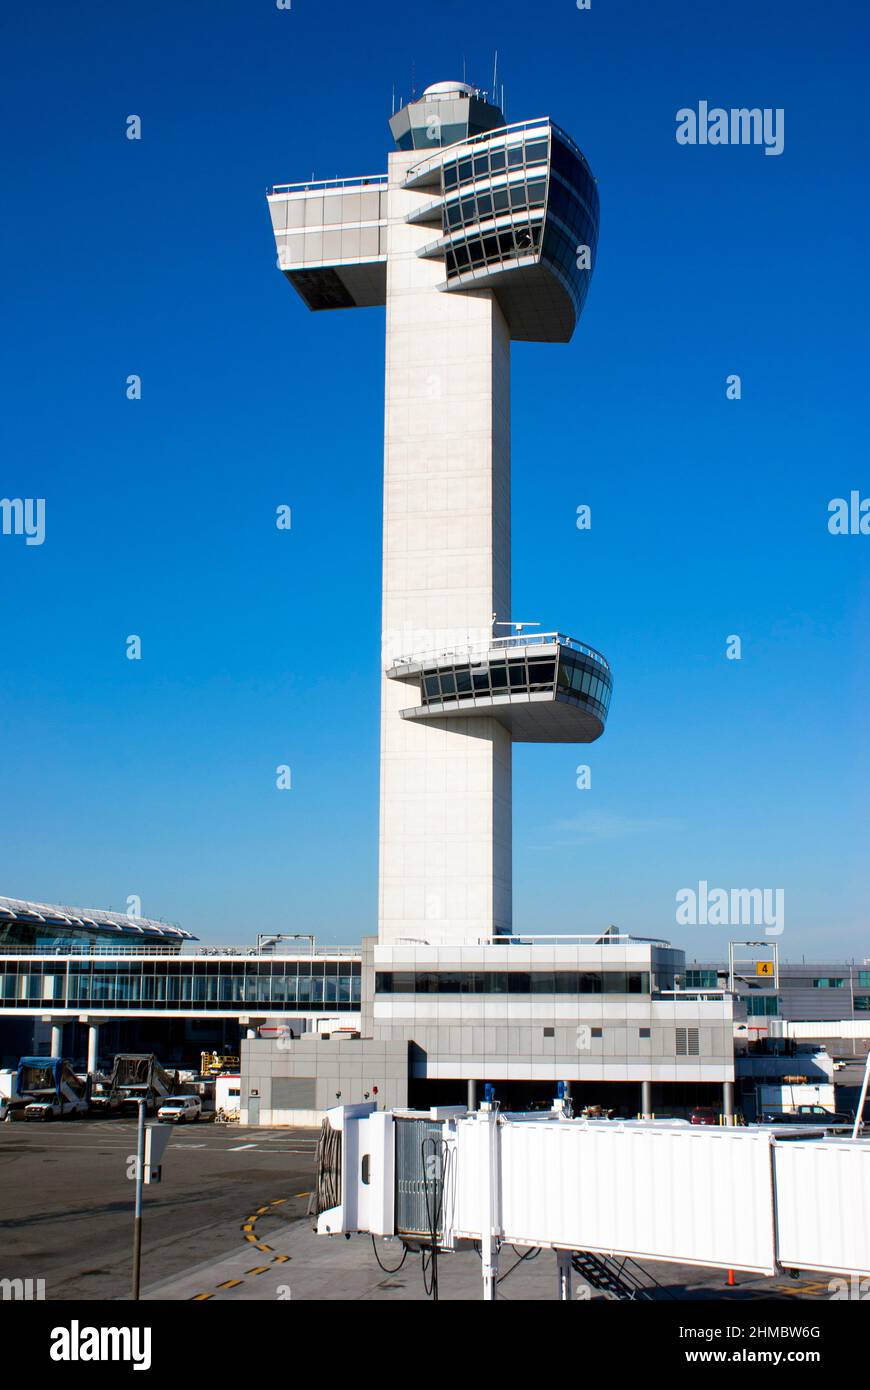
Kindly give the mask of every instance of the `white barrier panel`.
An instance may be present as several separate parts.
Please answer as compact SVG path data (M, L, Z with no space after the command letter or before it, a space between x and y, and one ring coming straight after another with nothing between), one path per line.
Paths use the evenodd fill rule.
M503 1241L525 1246L549 1246L764 1273L776 1271L770 1134L750 1134L722 1128L633 1128L611 1123L596 1126L508 1121L499 1126L501 1191L496 1226ZM479 1203L482 1128L471 1118L457 1125L457 1177L454 1234L479 1239L483 1220Z
M802 1268L834 1273L859 1274L870 1272L870 1141L831 1140L823 1142L778 1144L774 1150L779 1257L783 1268Z

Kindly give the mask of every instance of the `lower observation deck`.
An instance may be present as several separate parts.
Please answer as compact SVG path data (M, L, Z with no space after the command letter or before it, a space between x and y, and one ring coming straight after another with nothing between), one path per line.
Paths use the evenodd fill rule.
M612 689L612 676L607 662L599 652L557 632L494 638L490 642L419 656L398 658L386 673L389 678L419 685L421 703L401 711L403 719L423 721L457 716L487 716L497 718L510 732L514 742L591 743L604 732Z

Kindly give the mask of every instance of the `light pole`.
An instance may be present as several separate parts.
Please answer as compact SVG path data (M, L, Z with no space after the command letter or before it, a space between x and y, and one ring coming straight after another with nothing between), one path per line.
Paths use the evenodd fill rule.
M145 1147L145 1117L146 1103L144 1099L138 1101L137 1139L135 1174L134 1221L133 1274L132 1299L138 1302L140 1295L141 1245L142 1219L142 1195L144 1175Z

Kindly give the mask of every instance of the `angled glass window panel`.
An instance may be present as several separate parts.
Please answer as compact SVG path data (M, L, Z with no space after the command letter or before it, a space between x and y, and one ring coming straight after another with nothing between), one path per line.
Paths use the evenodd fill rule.
M455 695L456 689L455 681L453 672L442 671L440 675L442 696L446 698L451 698Z
M473 178L473 168L471 159L467 159L459 162L458 166L458 177L461 184L469 181Z
M506 154L504 149L492 149L490 152L490 162L493 173L502 170L506 167Z
M553 662L539 662L535 663L529 662L529 683L532 688L552 687L554 681L555 667Z
M462 220L461 211L461 204L454 202L447 205L446 212L448 227L453 228L459 226Z
M524 147L521 143L510 147L508 150L508 165L512 168L521 166L524 162Z
M487 153L474 156L473 166L475 177L483 177L487 175L489 171L489 162Z
M593 678L590 672L584 669L581 674L580 689L581 693L588 694L590 690L591 683Z
M466 245L462 243L458 243L455 248L455 256L458 270L462 270L467 268L470 262L469 252Z
M536 180L528 184L528 200L530 204L537 206L542 205L544 200L546 187L544 180Z
M424 694L426 699L438 699L440 695L438 676L429 676L424 678Z
M471 693L472 689L471 675L470 670L464 669L458 669L456 672L456 683L457 693L461 695Z
M454 161L443 166L443 182L445 190L449 190L457 187L459 180L457 166Z
M557 684L560 689L569 689L571 684L571 665L565 662L564 658L560 658L558 667Z
M505 665L492 665L490 669L491 682L494 690L500 690L506 688L508 683L507 673L507 669Z
M491 216L493 208L492 199L489 194L480 194L477 200L478 216L481 220Z
M572 664L570 668L570 680L572 689L576 692L582 691L582 683L585 673L582 667L577 664Z
M510 196L507 189L495 189L492 195L495 212L504 212L508 210L510 206Z
M483 670L476 670L472 673L473 685L475 692L489 692L489 671L485 669Z
M512 689L523 688L527 686L527 678L526 674L525 663L510 663L509 669L510 679L510 684Z
M511 185L509 192L511 205L513 209L527 207L528 201L526 187L523 183L516 183Z
M484 256L487 261L497 260L499 255L497 237L490 235L483 238L482 244Z
M526 144L525 149L525 157L527 163L536 163L540 161L547 161L549 154L548 141L533 141Z

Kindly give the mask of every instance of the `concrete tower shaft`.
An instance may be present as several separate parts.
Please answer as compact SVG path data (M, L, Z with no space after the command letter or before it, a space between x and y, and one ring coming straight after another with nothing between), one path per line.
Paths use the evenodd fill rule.
M399 149L389 156L387 175L276 187L268 197L281 268L311 309L386 305L379 935L381 942L473 943L511 930L511 753L514 740L587 742L603 733L612 685L608 664L600 654L555 632L530 635L509 632L510 606L510 340L569 341L585 299L597 247L598 199L594 180L579 149L547 118L505 126L500 110L461 83L438 83L390 120Z

